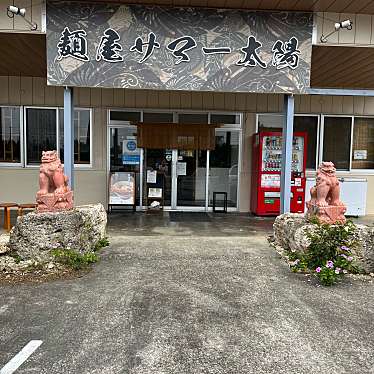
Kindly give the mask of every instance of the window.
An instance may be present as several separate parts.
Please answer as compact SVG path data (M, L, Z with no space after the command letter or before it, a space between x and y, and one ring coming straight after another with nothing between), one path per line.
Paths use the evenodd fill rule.
M36 165L40 163L42 151L49 150L57 150L57 129L56 122L57 124L56 109L48 109L26 108L26 156L27 164L32 165Z
M125 127L116 127L110 128L110 171L116 172L119 171L134 171L139 172L139 164L135 163L124 163L123 155L124 153L123 147L123 143L127 140L133 139L135 142L137 139L137 126L127 126Z
M352 169L374 169L374 118L355 117L354 121L354 125L352 157Z
M90 110L84 109L75 109L74 114L74 164L90 164L90 140L91 136L90 132L91 130L90 121L91 123L90 114ZM59 108L59 133L60 153L60 157L63 161L64 153L64 131L63 114L63 110Z
M294 132L307 132L307 169L316 170L316 163L318 144L318 131L319 117L316 115L296 115L294 118ZM258 129L262 131L282 131L283 123L283 115L266 114L262 114L258 116Z
M307 132L307 154L306 169L316 169L316 162L318 139L318 116L295 116L294 121L294 132Z
M16 107L0 107L0 163L4 163L17 164L21 163L21 148L20 125L20 108Z
M109 117L110 121L129 122L139 122L141 119L141 112L135 111L128 111L110 110L110 112Z
M192 113L190 114L179 114L178 119L178 123L183 124L207 124L208 122L208 114L206 113L200 114L202 113Z
M173 123L173 113L152 112L151 112L144 112L143 117L143 122L146 123Z
M265 114L261 114L259 115L258 116L258 131L281 131L283 126L283 115Z
M350 166L351 133L352 117L339 117L325 116L324 119L323 148L323 161L329 161L333 162L337 170L349 170Z
M63 144L64 140L63 117L63 109L51 108L32 108L28 107L25 111L26 133L26 161L27 165L39 165L42 151L47 150L59 150L61 160L63 160ZM74 162L77 164L85 164L87 165L91 163L91 148L90 144L91 140L91 113L90 109L75 109L74 114ZM57 117L58 119L58 127L57 124Z
M236 114L211 114L210 123L213 124L240 124L240 115Z
M213 205L213 191L227 192L228 207L237 207L238 172L239 156L239 146L240 140L239 131L229 131L217 129L215 135L215 149L210 152L209 177L209 206Z

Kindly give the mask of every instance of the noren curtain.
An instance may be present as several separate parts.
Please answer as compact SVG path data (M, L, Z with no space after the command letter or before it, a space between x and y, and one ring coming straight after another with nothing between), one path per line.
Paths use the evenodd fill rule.
M156 149L170 149L193 150L214 150L215 146L215 128L220 126L219 125L199 124L186 124L164 123L137 123L138 129L138 147Z

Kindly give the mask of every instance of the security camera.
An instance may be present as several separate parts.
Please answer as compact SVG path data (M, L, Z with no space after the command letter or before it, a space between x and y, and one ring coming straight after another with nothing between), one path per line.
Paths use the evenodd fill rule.
M15 15L22 15L20 16L25 17L26 13L26 9L24 8L19 8L11 5L7 7L8 15L11 14L14 16Z
M348 19L349 20L343 20L345 21L335 23L335 31L337 31L343 28L350 30L352 30L352 25L353 25L352 21Z
M321 43L327 43L329 37L340 30L341 29L353 30L352 29L353 22L352 21L348 19L340 22L336 22L334 25L334 30L329 33L330 34L324 35L322 34L320 38Z
M26 9L24 8L19 8L15 6L11 5L7 7L7 14L9 18L13 18L16 15L23 17L24 21L30 25L31 30L35 31L38 28L37 23L31 21L25 18L26 13Z

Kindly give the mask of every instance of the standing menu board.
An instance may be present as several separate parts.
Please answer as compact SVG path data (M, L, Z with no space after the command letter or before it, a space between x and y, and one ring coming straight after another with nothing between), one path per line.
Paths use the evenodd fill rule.
M110 174L109 187L109 207L114 205L133 206L134 211L136 207L136 181L134 172L113 172Z

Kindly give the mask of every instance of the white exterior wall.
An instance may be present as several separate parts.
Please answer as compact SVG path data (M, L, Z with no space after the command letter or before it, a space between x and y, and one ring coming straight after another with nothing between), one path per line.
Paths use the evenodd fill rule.
M0 32L11 32L34 33L42 33L43 14L45 11L45 1L41 0L20 0L14 1L0 0ZM7 6L12 5L22 8L26 8L26 13L25 18L30 21L35 23L38 25L37 30L30 30L30 27L21 16L16 16L12 18L8 17L7 12Z
M256 127L256 113L278 113L282 111L283 101L282 95L266 94L228 94L212 92L203 93L199 92L177 92L117 89L100 89L79 88L75 90L75 106L93 109L93 125L92 129L93 145L93 166L89 169L77 169L76 174L76 182L75 199L77 204L100 202L106 205L107 195L107 108L121 108L193 110L201 110L234 111L244 113L242 160L240 180L240 211L249 212L250 181L251 177L251 137ZM63 106L63 89L59 87L52 87L46 86L45 79L39 78L0 77L0 105ZM364 97L295 96L296 113L310 114L339 114L374 115L374 98ZM37 188L38 178L38 168L32 168L0 167L0 201L5 201L22 203L33 202ZM374 214L374 174L352 172L345 176L360 176L368 179L367 214Z
M374 34L372 30L374 30L374 15L341 13L318 12L314 14L315 34L315 44L329 45L362 46L374 46ZM352 30L342 29L329 37L327 43L320 43L321 34L326 35L334 30L334 23L346 20L350 19L353 23Z

